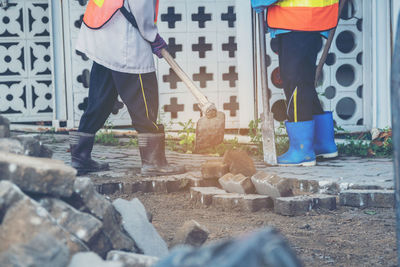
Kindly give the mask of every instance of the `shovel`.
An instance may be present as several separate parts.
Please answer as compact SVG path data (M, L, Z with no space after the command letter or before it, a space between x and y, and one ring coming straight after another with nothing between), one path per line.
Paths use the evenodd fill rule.
M264 12L258 14L259 45L260 55L260 67L262 87L262 100L263 106L262 127L263 149L264 162L269 165L277 165L276 149L275 145L275 141L274 120L273 115L270 110L268 82L267 68L266 59L266 50L265 29ZM254 24L253 27L257 27Z
M164 58L170 66L175 72L178 76L185 84L199 103L199 106L202 113L202 117L198 121L196 127L196 132L195 151L198 151L207 148L215 146L223 142L224 138L225 122L225 113L217 111L215 104L210 102L200 91L194 83L188 76L181 68L169 53L166 49L162 49L161 53Z

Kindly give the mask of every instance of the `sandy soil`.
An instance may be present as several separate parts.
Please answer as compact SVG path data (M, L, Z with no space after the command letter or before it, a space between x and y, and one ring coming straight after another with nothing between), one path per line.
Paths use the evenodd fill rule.
M153 214L153 223L160 234L169 244L172 240L175 232L186 220L194 219L210 230L209 242L237 235L267 226L273 226L280 230L288 240L305 266L396 266L395 227L395 215L393 209L368 209L364 210L355 208L340 207L335 211L313 211L304 216L292 217L281 216L267 210L253 213L243 213L234 211L223 212L211 207L195 206L189 201L189 192L169 194L146 194L140 193L128 196L112 196L113 198L118 197L129 199L136 197L140 199L148 210Z

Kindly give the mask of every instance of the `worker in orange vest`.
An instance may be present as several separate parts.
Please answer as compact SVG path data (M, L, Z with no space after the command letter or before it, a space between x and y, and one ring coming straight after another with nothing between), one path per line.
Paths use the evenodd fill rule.
M142 165L141 171L142 175L149 176L176 174L185 172L184 167L172 166L167 163L165 156L165 137L163 125L157 124L158 106L158 87L153 56L154 54L161 58L161 49L167 48L167 44L159 34L156 23L158 6L158 0L89 0L81 27L76 49L83 53L93 61L90 77L89 92L87 108L81 118L78 131L70 133L70 145L72 166L77 169L79 175L87 173L109 169L109 165L94 161L91 157L96 132L102 127L111 113L119 95L127 108L131 118L133 127L138 131L138 141Z
M290 143L289 150L283 155L278 157L278 164L284 166L312 166L316 164L316 157L331 158L337 157L338 153L334 138L334 128L332 112L324 112L317 94L314 83L316 68L317 55L322 46L322 36L327 37L329 30L337 27L339 0L251 0L252 7L258 13L267 9L267 26L272 38L277 38L280 74L286 98L287 110L287 119L285 123Z

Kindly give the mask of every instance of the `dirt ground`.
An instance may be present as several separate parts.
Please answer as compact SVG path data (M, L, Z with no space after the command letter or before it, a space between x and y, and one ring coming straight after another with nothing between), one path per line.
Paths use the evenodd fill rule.
M395 223L394 209L362 209L343 207L338 207L338 210L332 212L326 211L313 211L304 216L292 217L281 216L267 210L253 213L246 213L234 211L224 212L215 209L202 206L194 206L189 200L189 192L170 194L139 193L132 195L112 196L112 198L120 197L128 199L136 197L140 199L148 210L153 214L153 223L160 234L169 244L172 240L175 232L186 220L194 219L210 230L209 242L237 235L267 226L273 226L280 230L288 240L305 266L396 266Z

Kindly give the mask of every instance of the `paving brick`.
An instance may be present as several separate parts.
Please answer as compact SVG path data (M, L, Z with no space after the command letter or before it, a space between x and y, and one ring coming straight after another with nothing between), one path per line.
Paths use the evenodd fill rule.
M190 189L190 196L191 200L195 203L199 203L207 206L211 205L213 199L213 195L224 194L227 192L217 187L193 187L191 188Z
M217 179L223 176L227 173L229 172L229 167L225 162L224 164L223 159L220 159L216 160L210 160L205 162L201 167L202 178L205 179Z
M233 174L242 174L245 176L249 176L249 177L255 174L256 170L253 159L249 156L247 152L242 150L229 150L225 152L223 160L229 167L229 172Z
M294 195L300 195L306 193L318 193L319 191L319 185L318 181L311 180L295 179L290 179L291 185L293 192Z
M241 174L234 175L230 173L228 173L222 177L218 180L223 189L228 192L232 193L247 194L254 193L255 191L254 186L250 178L245 176Z
M313 201L313 208L317 208L331 210L336 210L336 196L321 194L314 194L316 195L312 195Z
M361 207L372 207L389 208L393 208L395 205L395 196L393 190L347 190L341 192L339 196L340 201L340 205L346 206Z
M178 229L173 240L172 245L173 246L181 244L184 244L192 246L198 247L205 243L208 237L209 233L208 229L198 223L198 222L194 220L190 220L185 222L183 226Z
M264 172L259 172L251 177L251 181L252 181L255 187L258 194L265 195L269 196L273 198L282 197L292 196L293 195L291 183L289 179L283 178L273 174L268 174Z
M313 207L313 198L309 196L295 196L293 197L284 197L276 198L274 204L274 211L279 214L289 216L294 216L303 215L310 211Z
M76 177L76 170L73 168L64 164L64 162L56 160L30 157L8 153L0 152L0 180L8 180L20 187L22 191L38 194L49 194L55 196L59 196L68 197L72 195L73 191L73 187Z
M213 195L212 206L221 210L228 211L233 210L247 212L253 212L258 211L262 209L268 209L273 207L273 201L269 196L265 196L253 194L246 194L228 193L217 195Z

